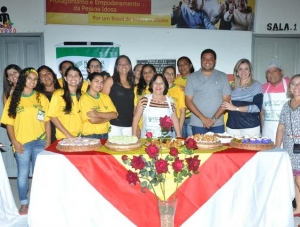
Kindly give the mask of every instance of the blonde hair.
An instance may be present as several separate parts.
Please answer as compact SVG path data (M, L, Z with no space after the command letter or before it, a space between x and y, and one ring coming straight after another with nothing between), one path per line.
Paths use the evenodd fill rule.
M294 79L300 77L300 74L295 74L291 79L288 87L287 96L289 98L293 98L294 97L291 91L290 90L290 86L293 80Z
M235 90L239 85L240 87L240 81L241 81L239 76L238 73L238 68L239 68L241 64L245 63L248 64L250 72L249 79L249 81L247 85L248 87L252 85L254 82L253 76L252 74L253 68L251 62L247 59L240 59L236 64L234 68L234 70L233 72L235 80L234 81L231 85L232 90Z

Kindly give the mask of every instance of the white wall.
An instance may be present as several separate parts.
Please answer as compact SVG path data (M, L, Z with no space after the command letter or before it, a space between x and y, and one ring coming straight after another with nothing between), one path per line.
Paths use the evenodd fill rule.
M211 48L215 50L218 56L216 68L227 73L231 73L236 62L241 58L246 58L251 59L252 45L252 32L243 32L199 30L187 29L164 28L144 27L90 26L60 25L44 25L45 21L45 2L40 0L1 0L0 6L6 6L16 29L18 33L25 33L40 32L44 33L45 63L51 67L57 72L55 60L55 45L68 41L110 41L121 45L120 52L129 56L134 64L137 59L170 58L178 58L183 55L190 57L194 64L195 69L199 69L200 65L200 53L207 48ZM299 34L300 28L296 31L292 31L276 32L267 30L266 24L270 22L275 23L298 23L300 27L300 15L297 11L300 7L300 0L256 0L256 13L255 34Z

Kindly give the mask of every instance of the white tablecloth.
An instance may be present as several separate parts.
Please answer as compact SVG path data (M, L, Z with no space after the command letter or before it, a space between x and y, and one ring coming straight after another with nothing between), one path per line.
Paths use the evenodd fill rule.
M0 151L0 226L3 227L26 227L27 225L27 215L20 216L14 200L6 171L2 157L2 156Z
M280 149L270 151L259 152L251 159L221 188L199 209L181 226L221 227L223 226L242 227L293 227L294 221L291 202L294 197L294 189L292 173L290 161L287 153ZM121 226L123 227L136 226L114 207L90 185L71 162L63 155L45 151L38 155L32 183L30 207L28 217L29 226L34 227L45 227L62 226L66 227L99 226L112 227Z

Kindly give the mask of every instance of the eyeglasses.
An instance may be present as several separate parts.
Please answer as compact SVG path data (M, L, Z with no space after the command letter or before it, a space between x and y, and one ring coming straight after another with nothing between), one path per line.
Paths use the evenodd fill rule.
M101 68L100 65L90 65L89 68L97 68L95 69L100 68Z
M165 72L164 75L174 76L176 74L173 73Z
M153 82L153 85L160 86L164 86L164 83Z
M39 74L40 78L45 78L43 77L48 76L52 74L50 71L47 71L47 72L43 74Z
M300 86L300 83L292 83L289 85L296 87L296 86Z

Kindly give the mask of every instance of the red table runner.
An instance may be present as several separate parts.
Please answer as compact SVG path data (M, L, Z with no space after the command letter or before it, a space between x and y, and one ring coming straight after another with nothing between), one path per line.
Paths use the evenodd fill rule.
M56 150L57 141L47 148L47 150L59 153L65 155L70 161L93 187L114 206L137 226L150 227L160 226L159 216L156 197L153 193L149 191L142 193L139 185L133 186L129 185L125 177L127 170L114 156L103 152L97 152L93 151L80 153L76 152L67 153ZM227 148L225 150L213 153L207 161L200 166L198 175L194 175L186 180L179 188L177 193L178 203L175 218L175 226L180 226L205 203L248 161L255 155L257 151L250 151L232 148Z

